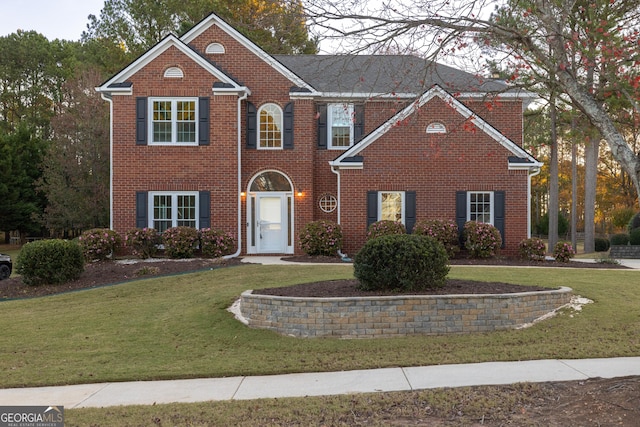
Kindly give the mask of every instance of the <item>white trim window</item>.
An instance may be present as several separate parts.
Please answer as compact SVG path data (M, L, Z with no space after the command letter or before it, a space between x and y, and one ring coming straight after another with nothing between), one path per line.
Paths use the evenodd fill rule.
M198 98L150 98L149 107L149 116L150 144L163 145L198 145L198 127L197 118Z
M262 106L258 109L259 125L259 138L258 149L282 149L283 123L283 115L282 110L278 105L270 103Z
M328 144L328 149L339 149L343 150L353 145L354 141L354 104L328 104L327 109Z
M494 224L494 199L493 192L468 192L467 199L467 221L474 221L482 223Z
M405 224L405 192L389 191L380 191L378 194L378 220L388 220L398 222Z
M153 228L159 232L163 232L167 229L172 227L183 226L192 227L197 229L199 227L198 212L198 192L149 192L149 216L149 227Z

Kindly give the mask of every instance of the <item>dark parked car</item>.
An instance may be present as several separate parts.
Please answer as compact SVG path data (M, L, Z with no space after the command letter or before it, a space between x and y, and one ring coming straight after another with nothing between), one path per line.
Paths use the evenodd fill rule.
M1 254L0 255L0 280L2 280L7 278L11 275L12 269L12 264L11 259L9 255Z

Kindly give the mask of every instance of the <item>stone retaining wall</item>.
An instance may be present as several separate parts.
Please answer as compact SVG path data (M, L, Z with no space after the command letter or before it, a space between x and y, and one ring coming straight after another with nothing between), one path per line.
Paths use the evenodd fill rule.
M240 301L240 312L251 327L274 330L282 334L298 337L320 337L365 338L402 336L414 334L438 334L482 332L513 328L529 323L570 302L572 295L571 288L563 287L558 290L505 294L478 295L400 296L348 298L299 298L252 294L252 290L242 293Z
M640 259L640 246L636 245L611 245L609 256L614 259Z

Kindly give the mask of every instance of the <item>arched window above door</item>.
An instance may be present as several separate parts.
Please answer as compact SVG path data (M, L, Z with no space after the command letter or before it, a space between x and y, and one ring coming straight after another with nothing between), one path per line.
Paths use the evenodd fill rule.
M292 191L292 187L287 177L276 171L266 171L256 176L251 183L249 191L252 192L278 191L279 192L288 192Z

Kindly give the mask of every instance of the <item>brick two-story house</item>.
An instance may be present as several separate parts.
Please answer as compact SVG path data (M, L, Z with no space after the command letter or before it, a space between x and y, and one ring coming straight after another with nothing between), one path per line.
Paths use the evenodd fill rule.
M530 178L542 165L522 148L522 110L530 98L498 81L486 80L444 65L435 64L413 56L321 55L289 56L269 55L213 13L181 37L170 35L96 89L111 106L111 228L121 233L136 227L152 227L160 231L173 226L213 227L232 232L238 238L238 254L287 254L300 252L297 235L303 225L313 220L326 219L339 222L344 229L344 253L352 254L364 243L367 225L379 219L401 220L409 230L418 219L455 219L461 225L468 220L491 222L501 231L506 252L515 252L519 241L529 236Z

